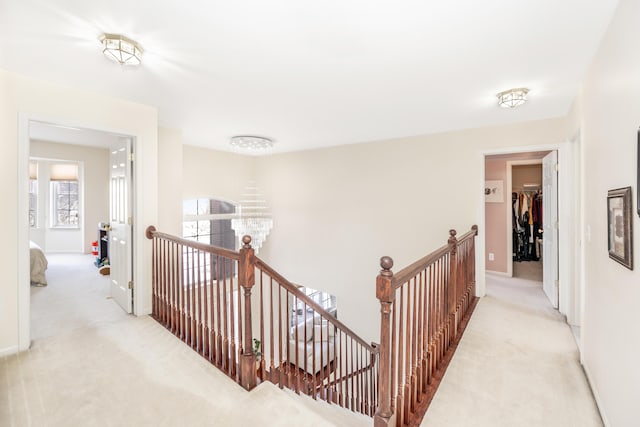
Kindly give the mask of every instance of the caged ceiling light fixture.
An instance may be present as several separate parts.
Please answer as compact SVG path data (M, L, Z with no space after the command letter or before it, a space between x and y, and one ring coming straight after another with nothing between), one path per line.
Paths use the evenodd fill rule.
M103 54L111 60L117 62L122 65L140 65L143 50L136 42L121 35L109 34L103 34L100 38L103 48Z
M524 88L514 88L501 92L496 95L498 99L498 103L501 107L506 108L515 108L524 104L527 100L527 95L530 89Z

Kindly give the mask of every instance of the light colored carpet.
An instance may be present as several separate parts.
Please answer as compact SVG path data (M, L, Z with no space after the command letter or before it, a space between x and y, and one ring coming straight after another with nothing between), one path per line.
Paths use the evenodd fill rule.
M536 427L586 427L603 425L579 361L579 354L569 326L558 312L552 308L542 290L542 283L523 279L486 275L487 295L478 304L450 365L421 425L431 427L501 427Z
M264 383L251 393L246 392L149 317L127 316L108 296L108 279L99 276L89 257L52 256L48 273L49 287L32 289L32 330L35 340L30 351L0 359L0 426L371 426L372 419L280 389L269 383ZM422 425L431 427L568 426L585 427L602 425L578 361L578 353L569 328L559 314L551 308L538 282L490 276L487 280L488 295L480 301Z
M522 261L518 262L513 262L513 277L529 280L541 282L543 281L543 265L542 261Z
M86 256L71 257L67 256L53 256L48 274L49 287L33 289L33 330L36 337L30 350L17 355L0 358L0 426L334 426L371 426L371 419L331 405L281 390L269 383L264 383L250 394L215 368L149 317L127 316L108 296L108 282L99 275Z

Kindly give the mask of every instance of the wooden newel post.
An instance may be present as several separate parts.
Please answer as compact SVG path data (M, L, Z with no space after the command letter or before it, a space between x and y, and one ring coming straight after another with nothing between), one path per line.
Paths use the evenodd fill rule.
M391 410L391 350L390 346L391 328L391 318L392 304L395 298L395 290L393 284L393 273L391 269L393 266L393 260L387 256L383 256L380 261L380 265L382 269L377 277L376 284L376 295L380 302L381 306L381 326L379 356L380 365L379 376L379 396L378 407L374 417L374 427L385 427L395 425L395 417Z
M251 237L247 235L242 237L243 246L240 250L239 269L239 286L244 290L244 334L243 351L240 358L240 374L241 384L245 389L250 390L256 387L256 376L257 376L255 364L256 360L256 356L253 350L253 343L251 307L251 290L255 283L255 266L254 251L251 246Z
M458 250L457 245L456 230L452 229L449 232L450 236L447 242L452 246L450 254L450 270L448 288L448 312L450 316L450 320L452 329L451 332L454 338L457 334L457 327L456 314L457 298L456 291L458 287Z

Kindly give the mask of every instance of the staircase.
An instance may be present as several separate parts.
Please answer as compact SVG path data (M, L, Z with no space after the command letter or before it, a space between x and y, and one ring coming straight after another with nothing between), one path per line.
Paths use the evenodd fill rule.
M163 233L150 226L145 233L152 242L152 316L175 335L244 388L250 390L265 381L317 400L322 400L373 418L375 426L418 425L435 390L434 381L450 356L450 349L460 337L464 319L471 313L475 299L474 237L477 233L477 226L457 240L453 229L445 246L394 274L392 258L383 257L376 287L377 296L381 304L381 327L380 344L368 343L253 253L250 236L244 236L242 248L237 252L192 241Z

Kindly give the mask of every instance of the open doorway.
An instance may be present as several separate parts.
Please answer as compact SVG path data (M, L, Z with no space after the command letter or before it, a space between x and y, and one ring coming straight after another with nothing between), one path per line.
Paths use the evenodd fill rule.
M507 161L507 168L511 168L511 184L509 192L511 203L511 209L512 267L512 276L543 282L543 212L544 196L542 182L542 160L522 160L520 161Z
M485 157L485 216L486 234L485 247L487 271L495 274L525 279L540 284L553 307L558 309L558 279L557 198L558 191L557 174L557 152L552 150L530 152L489 155Z
M29 138L29 240L44 256L43 280L31 280L29 310L30 338L37 339L59 334L98 322L113 321L132 311L132 296L128 279L122 280L129 298L123 305L113 291L113 273L124 272L129 278L133 269L132 250L121 251L121 247L131 246L130 239L113 247L111 223L130 226L133 188L130 177L132 170L130 149L124 155L114 156L113 152L119 153L118 148L124 140L131 146L132 138L107 132L64 126L32 120L28 124ZM112 253L126 255L114 257ZM114 178L117 182L114 194ZM129 179L123 177L128 173Z

